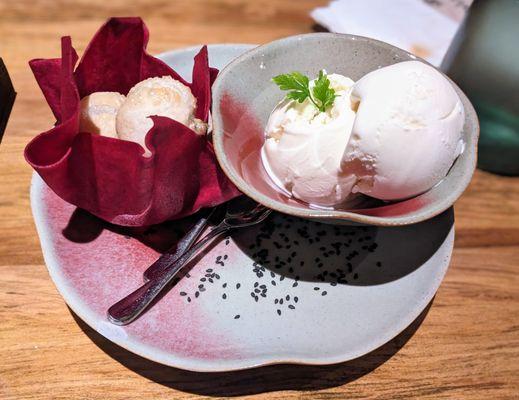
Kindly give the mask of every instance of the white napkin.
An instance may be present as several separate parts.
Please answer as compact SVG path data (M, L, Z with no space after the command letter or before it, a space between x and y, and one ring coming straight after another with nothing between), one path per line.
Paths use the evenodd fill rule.
M434 65L439 66L455 34L459 23L419 0L334 0L328 6L314 9L311 13L312 18L317 22L332 32L347 33L374 38L386 42L410 52L425 59Z

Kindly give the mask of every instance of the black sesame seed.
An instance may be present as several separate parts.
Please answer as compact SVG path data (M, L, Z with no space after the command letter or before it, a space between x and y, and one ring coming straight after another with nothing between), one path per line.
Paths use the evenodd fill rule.
M326 296L327 295L327 291L323 291L321 294L322 296Z
M235 314L234 319L239 319L240 317L240 315L236 315Z
M224 293L222 296L223 299L225 300L227 297L228 296Z
M204 292L206 289L207 288L203 287L199 289L201 291L199 292Z
M197 291L195 293L195 298L198 298L200 293Z
M187 301L190 302L191 302L191 298L189 297L187 297Z
M298 298L296 295L294 298L294 302L298 303L296 302L298 302Z
M285 297L288 302L290 299L290 295L286 295L286 297Z
M228 259L228 255L226 255L228 254L224 255L223 259L226 260Z
M321 288L317 287L312 288L316 291L321 290L319 289Z
M294 288L298 286L298 282L297 281L293 283L292 287L294 287Z
M358 279L358 273L356 273L353 275L353 279L356 280Z
M272 279L271 284L274 286L276 286L276 282L273 280Z
M280 315L281 315L281 310L279 309L277 309L277 314Z
M187 293L182 291L182 292L179 293L181 297L182 296L186 296L187 294Z
M295 306L293 305L288 305L288 308L294 310L295 308Z
M279 300L280 299L275 299L274 304L278 304Z
M203 286L205 285L202 284L198 285L198 287L199 289L205 287Z
M254 289L255 294L256 293L260 293L260 289Z
M239 283L236 284L236 289L239 289L241 286L241 284Z

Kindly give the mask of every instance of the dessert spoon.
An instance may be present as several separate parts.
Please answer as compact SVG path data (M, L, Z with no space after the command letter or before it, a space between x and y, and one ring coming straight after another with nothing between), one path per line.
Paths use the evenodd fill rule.
M190 249L208 225L209 221L220 207L213 208L199 219L187 233L180 239L176 245L169 249L144 271L143 276L145 281L149 281L154 279L161 275L170 265L176 261L186 252Z
M137 289L113 305L108 310L108 320L117 325L125 325L130 323L144 312L183 267L184 267L209 244L233 230L250 226L255 225L265 220L271 212L271 210L261 205L257 204L251 209L238 214L227 213L222 221L202 239L173 263L154 279L147 282Z

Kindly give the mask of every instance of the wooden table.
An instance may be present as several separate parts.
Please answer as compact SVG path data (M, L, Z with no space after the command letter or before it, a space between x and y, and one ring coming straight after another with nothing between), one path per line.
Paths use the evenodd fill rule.
M257 394L266 398L468 398L472 399L511 398L519 394L519 180L477 171L471 185L456 206L456 243L450 270L431 306L409 329L388 344L361 359L338 365L319 367L276 366L234 373L200 374L165 367L140 358L110 343L73 316L57 292L44 265L29 206L29 184L32 169L23 161L22 150L31 138L52 124L51 114L27 66L27 61L34 57L55 57L59 55L59 36L71 34L80 53L94 32L109 15L141 15L151 30L151 53L199 43L236 42L263 43L282 36L312 31L313 23L308 14L312 8L327 1L225 0L137 1L130 7L125 0L33 1L25 0L0 2L1 54L12 75L18 96L0 151L0 358L0 399L91 399L192 398L198 395L219 397Z

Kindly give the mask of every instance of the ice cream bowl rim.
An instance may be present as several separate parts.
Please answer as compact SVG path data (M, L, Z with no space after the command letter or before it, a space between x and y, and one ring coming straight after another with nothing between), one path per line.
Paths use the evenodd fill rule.
M428 62L406 51L381 41L356 35L327 33L313 33L291 36L276 40L257 47L246 52L229 63L219 74L212 88L213 97L212 106L213 130L212 135L216 157L223 171L241 192L258 202L276 211L293 216L335 224L360 224L382 226L404 226L424 221L437 215L451 207L462 194L469 184L476 167L477 155L477 143L479 135L479 125L475 110L466 96L456 84L447 77L462 100L465 111L465 121L463 131L465 146L463 153L459 156L443 181L431 189L427 193L442 185L446 192L424 205L404 214L388 215L376 215L376 213L361 213L356 210L328 209L319 209L308 206L304 208L282 202L261 192L243 178L230 161L224 146L225 129L221 108L226 103L221 100L230 94L227 80L232 77L235 69L255 58L267 58L272 51L278 51L287 46L302 46L304 41L312 42L319 41L344 41L379 51L384 51L396 55L400 61L417 60L430 65ZM286 67L291 70L297 70L297 66L292 63ZM254 76L255 71L250 71L249 76Z

